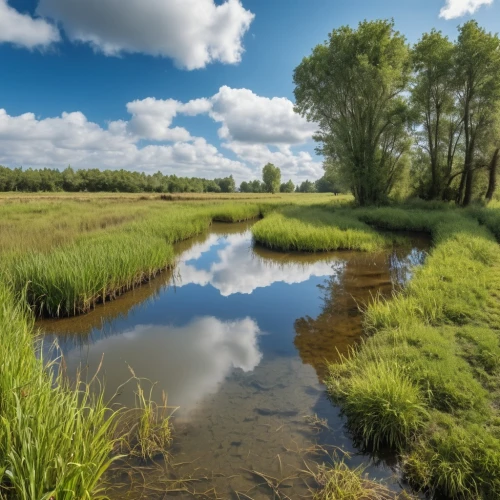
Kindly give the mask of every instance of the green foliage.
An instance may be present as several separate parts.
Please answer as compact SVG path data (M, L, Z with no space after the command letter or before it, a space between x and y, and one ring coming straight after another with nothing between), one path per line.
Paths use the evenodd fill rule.
M118 457L115 452L117 442L114 437L119 414L108 409L102 398L102 393L77 380L75 389L69 387L59 362L45 367L39 351L36 356L33 347L33 329L32 324L20 307L15 305L10 291L0 284L0 422L0 497L24 500L48 500L52 498L67 500L104 497L104 486L101 480L106 471Z
M459 27L459 34L456 46L456 61L458 89L458 100L459 114L463 116L464 130L464 166L457 200L468 206L472 200L475 177L476 157L480 144L486 133L493 125L500 106L500 40L498 36L487 32L474 21L470 21Z
M294 192L295 188L295 186L291 179L288 182L284 183L281 184L280 188L280 192L285 193L290 193Z
M413 278L402 292L395 295L390 301L376 300L365 312L365 326L372 335L350 358L330 367L329 389L347 415L349 424L364 443L377 447L388 441L405 454L405 473L414 485L454 498L494 499L500 495L500 434L493 430L500 417L497 401L500 388L500 301L500 261L498 246L490 232L472 216L483 213L473 211L386 208L353 211L368 224L391 229L425 230L431 233L435 245L424 266L415 270ZM416 401L415 415L420 415L411 433L407 427L408 418L395 419L396 415L412 414L404 406ZM408 394L406 398L396 399L393 394ZM493 210L488 217L491 223L495 216Z
M419 180L420 184L417 188L420 195L427 199L439 199L443 197L451 181L457 147L463 132L463 121L456 105L457 82L455 76L456 67L455 62L456 49L453 43L439 32L433 30L428 34L424 34L419 42L414 46L412 55L414 70L416 75L411 94L411 102L416 122L423 127L421 132L416 132L416 139L419 146L419 151L423 158L423 175Z
M312 193L316 192L316 184L308 180L301 182L300 187L298 184L297 187L297 192L304 193Z
M280 191L281 177L281 170L277 167L270 163L268 163L263 167L262 174L264 190L269 193L276 193Z
M318 208L290 208L277 212L273 212L252 227L252 232L256 242L273 249L287 251L291 250L316 252L343 249L351 249L367 251L372 251L382 248L387 242L383 237L355 218Z
M31 169L24 170L20 168L12 169L0 166L0 192L10 191L33 192L56 192L60 191L75 192L125 192L129 193L150 192L162 193L217 192L231 193L236 191L233 176L211 180L199 178L190 178L164 175L160 172L153 174L148 174L123 170L110 170L88 169L74 170L69 166L62 172L56 169Z
M327 157L338 161L342 178L352 191L357 202L362 205L377 204L385 201L398 179L404 165L402 157L409 147L407 135L408 111L403 94L407 87L410 75L410 53L403 36L394 30L394 23L387 21L360 22L357 30L344 26L333 31L326 44L316 46L311 56L304 58L294 73L296 109L309 120L318 123L320 130L315 139L321 143L320 151Z

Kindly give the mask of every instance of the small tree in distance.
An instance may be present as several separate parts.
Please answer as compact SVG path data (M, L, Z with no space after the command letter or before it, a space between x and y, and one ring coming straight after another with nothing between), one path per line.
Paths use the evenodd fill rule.
M280 192L285 193L293 193L295 189L295 186L291 179L288 182L284 183L281 184L280 188Z
M262 173L264 186L265 191L271 193L276 193L280 191L281 176L281 172L279 168L270 163L269 163L264 166Z

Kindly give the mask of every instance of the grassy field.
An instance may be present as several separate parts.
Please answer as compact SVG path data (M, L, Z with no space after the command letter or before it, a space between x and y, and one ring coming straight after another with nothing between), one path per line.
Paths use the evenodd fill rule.
M500 237L500 205L455 209L451 205L415 203L384 208L352 209L350 197L327 195L184 195L163 199L157 195L77 194L22 195L0 194L0 331L0 497L28 499L93 498L103 489L102 477L117 453L116 415L86 384L70 387L61 375L53 385L53 374L60 373L58 364L47 367L34 353L33 315L66 316L86 312L95 306L145 282L167 267L175 265L174 243L204 232L214 220L230 222L263 217L252 229L257 243L278 250L319 251L341 249L372 251L391 244L394 238L376 229L429 232L434 246L424 266L417 270L407 288L389 301L378 300L365 311L364 322L369 338L349 358L330 367L329 391L347 416L348 425L361 446L376 451L390 447L400 454L406 476L415 486L450 498L491 499L500 497L500 255L497 241ZM316 498L334 498L346 477L359 482L359 473L350 474L339 465L322 478L325 495ZM143 401L149 419L162 428L152 415L150 403ZM155 435L138 440L156 444ZM63 429L52 422L67 422Z
M221 200L219 196L198 195L198 201L164 201L161 197L133 196L85 196L75 199L69 198L66 194L35 197L3 194L0 204L0 250L3 272L19 298L25 298L38 316L66 316L87 312L98 303L109 299L150 279L163 269L174 264L172 244L205 231L213 221L235 222L258 217L282 204L319 202L326 203L338 202L343 198L330 195L319 195L313 198L307 195L270 196L256 195L250 200L246 197L238 202ZM237 195L232 195L232 199L237 200Z

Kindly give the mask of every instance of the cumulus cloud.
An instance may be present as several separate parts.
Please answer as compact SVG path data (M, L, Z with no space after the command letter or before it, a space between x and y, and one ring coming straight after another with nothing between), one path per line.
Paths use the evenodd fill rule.
M212 105L211 116L218 122L222 123L219 133L221 138L239 142L252 144L287 145L304 143L312 137L316 127L294 112L292 103L289 99L276 97L270 98L259 96L246 88L234 89L224 85L211 99Z
M258 346L259 327L255 321L249 318L233 321L221 321L214 317L201 317L183 326L138 325L118 335L102 339L91 345L85 353L85 360L91 374L98 367L104 353L103 371L106 375L106 386L111 392L129 378L127 364L133 367L137 375L157 383L158 388L167 392L169 405L178 406L181 413L186 413L193 409L204 397L216 393L220 385L235 367L249 373L260 363L262 356ZM81 360L81 351L76 349L67 356L68 370L74 371ZM133 404L132 386L130 391L122 390L122 404Z
M235 294L250 294L259 288L265 288L277 282L283 282L289 284L305 282L314 276L329 276L342 270L345 264L341 261L327 261L319 259L306 265L300 262L288 261L284 263L274 262L260 257L248 251L251 235L247 234L234 234L224 238L224 247L217 251L217 255L208 268L197 268L196 261L220 241L216 235L211 235L205 242L195 245L189 250L182 254L182 259L178 264L177 269L180 279L176 286L180 287L192 284L204 286L210 285L219 290L220 294L225 297Z
M7 4L7 0L0 0L0 42L7 42L30 49L38 47L45 47L60 40L59 32L56 27L44 20L39 18L33 18L27 14L22 14Z
M484 5L492 5L494 0L446 0L446 5L441 9L440 13L440 17L448 20L456 18L461 17L467 14L474 14L478 9Z
M211 177L225 175L231 172L236 176L243 177L251 175L251 169L241 162L226 158L217 149L203 138L192 138L190 142L176 142L172 144L150 145L141 148L138 144L140 137L130 131L130 122L118 121L111 122L106 129L88 120L82 112L64 113L59 117L38 120L32 112L17 116L10 116L4 109L0 109L0 163L14 166L21 165L37 167L63 167L69 164L77 168L85 168L94 167L116 169L141 169L147 171L160 170L167 174L175 174L183 176L200 176ZM172 129L168 134L175 135L176 131Z
M201 68L214 61L231 64L240 62L244 50L242 40L254 17L250 11L245 9L239 0L227 0L221 3L210 0L74 0L40 0L38 11L41 15L52 18L61 24L70 39L90 44L94 49L111 56L123 53L141 53L172 58L179 66L190 70Z
M127 104L127 110L133 116L128 124L128 128L130 132L142 138L151 140L162 141L188 141L192 139L188 131L184 128L178 127L170 128L173 120L178 114L182 114L190 116L195 116L209 111L211 107L210 102L206 99L194 99L185 104L173 99L161 100L150 97L142 100L136 100Z
M189 141L191 137L188 131L184 128L179 127L169 128L175 116L177 115L179 102L172 99L166 100L157 100L153 98L146 98L148 99L134 101L127 104L127 111L132 114L132 118L129 123L129 130L140 137L152 140L163 141Z
M278 151L273 151L265 145L261 144L247 144L240 142L232 141L223 143L223 147L233 152L243 161L254 166L258 176L264 164L271 163L281 168L284 177L292 177L296 180L317 179L323 175L322 163L313 159L309 152L301 151L295 154L288 145L280 147Z
M131 119L111 121L104 127L91 121L81 112L62 113L59 117L39 119L32 112L10 117L6 110L0 109L0 163L10 166L63 167L69 164L77 168L87 167L159 170L167 174L213 178L232 174L238 182L261 176L262 166L269 162L281 167L284 179L291 178L299 182L307 178L314 179L322 176L322 166L306 151L297 150L300 145L310 140L315 127L294 113L292 102L284 98L267 98L259 96L248 90L223 87L214 96L195 99L185 102L172 99L158 99L151 97L130 102L126 106ZM202 114L212 117L219 130L225 155L202 137L193 137L185 127L175 126L174 120L180 115L193 117Z

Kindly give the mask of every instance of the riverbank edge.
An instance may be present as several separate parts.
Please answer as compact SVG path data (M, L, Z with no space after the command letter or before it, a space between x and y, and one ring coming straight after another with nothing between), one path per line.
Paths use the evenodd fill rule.
M234 203L199 207L195 214L178 214L173 218L166 214L126 224L104 233L91 234L71 244L46 252L28 252L13 259L6 267L6 280L18 300L27 303L36 317L67 317L87 313L98 304L114 299L121 294L149 281L166 269L174 267L176 258L173 245L198 235L207 230L213 222L238 222L259 218L274 208L271 204Z
M418 269L406 289L387 301L377 300L365 311L364 324L369 337L362 345L340 363L330 365L330 375L327 381L329 393L345 414L348 426L361 447L373 451L388 447L401 454L404 475L415 488L433 493L438 492L448 498L492 499L500 496L500 282L500 252L492 232L477 221L498 227L498 219L484 209L473 211L403 210L398 208L356 209L356 217L373 227L392 230L429 231L433 241L433 247L424 265Z

